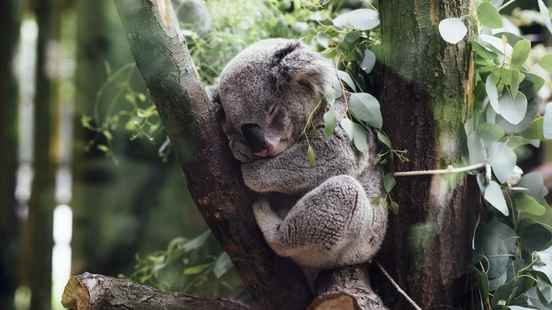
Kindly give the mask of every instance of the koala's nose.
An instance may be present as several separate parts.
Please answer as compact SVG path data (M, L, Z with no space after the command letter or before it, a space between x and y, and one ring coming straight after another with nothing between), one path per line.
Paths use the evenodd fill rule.
M263 130L261 127L255 124L245 124L241 126L242 134L248 145L254 153L264 150L267 146Z

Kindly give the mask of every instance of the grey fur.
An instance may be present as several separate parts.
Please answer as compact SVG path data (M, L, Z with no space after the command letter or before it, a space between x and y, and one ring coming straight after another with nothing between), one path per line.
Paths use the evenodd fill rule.
M218 87L218 96L225 114L223 128L229 139L230 147L235 157L242 162L242 172L245 184L260 195L253 207L257 222L271 248L279 255L289 257L306 268L325 268L362 263L370 260L380 247L385 233L387 221L387 211L385 206L378 204L381 193L381 174L374 164L375 146L373 137L369 136L370 151L365 154L356 151L342 128L338 126L333 136L326 138L322 130L322 113L317 113L314 118L315 129L309 133L309 141L317 156L316 165L312 168L306 157L308 145L302 133L308 116L323 98L323 94L337 82L337 76L333 65L318 54L310 51L298 41L279 39L272 39L259 42L244 50L228 64L221 75ZM244 124L256 124L266 136L268 156L253 154L241 132ZM279 214L282 206L271 206L270 193L279 193L300 198L284 214L283 219ZM343 115L342 109L338 114Z

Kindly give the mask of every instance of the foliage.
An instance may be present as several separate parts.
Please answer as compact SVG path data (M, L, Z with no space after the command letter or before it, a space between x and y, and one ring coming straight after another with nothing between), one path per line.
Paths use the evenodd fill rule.
M552 54L538 55L541 48L537 46L531 47L531 42L520 34L519 29L506 17L499 13L515 1L479 1L475 17L479 23L478 35L469 40L475 56L476 74L476 104L465 125L467 148L467 160L470 164L487 163L487 171L478 173L477 180L484 200L489 208L481 217L474 238L474 273L478 282L481 305L476 308L493 309L550 309L552 305L552 262L550 254L552 250L552 209L543 198L547 194L542 175L536 172L523 175L523 171L517 166L522 149L529 146L538 147L544 138L548 138L552 128L550 104L546 106L544 117L539 116L541 101L538 95L539 91L549 92L550 80L548 62ZM452 17L441 21L439 29L444 41L454 44L462 41L467 32L461 18ZM548 8L539 0L540 13L536 13L544 25L551 23Z
M208 246L211 232L207 231L193 239L176 238L171 241L166 250L151 254L145 257L138 257L135 272L130 276L134 281L169 291L177 291L205 296L217 296L235 293L239 287L239 281L235 272L230 272L232 264L227 254L217 249L210 249Z

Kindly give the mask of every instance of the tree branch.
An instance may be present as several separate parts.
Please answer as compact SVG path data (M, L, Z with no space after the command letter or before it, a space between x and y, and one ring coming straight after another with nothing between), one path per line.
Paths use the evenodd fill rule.
M221 298L213 299L197 297L181 294L176 294L164 293L158 290L123 279L113 278L89 273L85 273L80 275L72 277L67 285L62 298L62 304L69 309L76 310L119 310L123 309L148 310L182 310L186 309L203 310L249 310L253 308L234 300Z
M148 87L187 177L189 190L205 220L232 260L244 284L254 301L265 309L304 309L312 297L304 276L298 267L289 260L276 256L267 245L254 220L251 208L253 194L244 186L238 162L232 157L220 125L220 107L212 104L197 77L185 42L179 35L178 27L169 0L116 0L116 4L128 36L131 49L135 57L137 65Z

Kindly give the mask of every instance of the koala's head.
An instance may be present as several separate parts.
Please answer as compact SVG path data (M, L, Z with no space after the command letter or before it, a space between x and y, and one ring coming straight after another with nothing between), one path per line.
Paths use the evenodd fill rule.
M230 147L235 158L243 162L248 162L256 159L276 156L292 145L299 139L307 121L308 116L322 99L325 92L337 82L337 76L333 64L317 53L311 51L299 41L280 39L270 39L258 42L239 53L224 69L219 81L218 94L225 115L223 130L229 139Z

